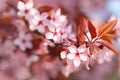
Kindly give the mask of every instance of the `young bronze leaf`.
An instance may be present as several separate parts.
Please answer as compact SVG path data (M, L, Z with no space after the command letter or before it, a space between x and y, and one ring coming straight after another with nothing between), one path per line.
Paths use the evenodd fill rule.
M112 45L113 45L113 44L109 36L105 35L101 37L102 39L106 41Z
M77 38L79 42L80 43L84 43L85 40L84 35L85 30L86 26L86 22L85 24L86 19L82 16L81 16L78 21L77 24L76 30L77 34Z
M112 33L108 33L103 36L105 36L109 37L111 40L111 38L115 38L116 36L116 34L114 33L110 34Z
M6 38L6 32L4 30L0 29L0 42Z
M0 17L0 30L4 30L5 33L7 38L15 38L17 35L17 30L16 26L11 23L12 21L13 20L9 17Z
M37 9L41 12L39 13L44 12L50 12L53 8L54 7L46 6L42 6Z
M33 32L34 33L31 33L34 40L38 39L43 40L44 38L44 37L38 34Z
M93 25L89 19L88 24L88 28L91 35L91 39L95 38L97 35L95 27Z
M120 53L116 48L115 50L114 46L107 42L96 41L98 42L96 43L99 43L105 46L112 51L117 54L120 54Z
M10 23L12 21L12 17L6 17L2 16L1 18L0 16L0 22L5 23Z
M104 25L100 27L98 34L98 37L102 37L104 35L112 32L114 27L115 27L115 26L117 22L117 20L113 20L113 21L108 22L104 24Z

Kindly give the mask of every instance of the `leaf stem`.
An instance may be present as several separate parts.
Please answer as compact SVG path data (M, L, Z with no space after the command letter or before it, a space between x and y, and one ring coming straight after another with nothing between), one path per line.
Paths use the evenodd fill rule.
M91 42L89 38L85 32L84 33L84 34L88 40L90 42Z

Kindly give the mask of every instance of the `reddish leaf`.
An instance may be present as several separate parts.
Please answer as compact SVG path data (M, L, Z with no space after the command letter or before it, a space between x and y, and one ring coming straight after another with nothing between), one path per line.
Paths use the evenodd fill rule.
M43 41L44 38L38 34L36 33L31 33L33 38L32 42L33 44L33 49L38 49L39 48L39 44Z
M97 35L95 27L93 25L89 19L88 24L88 28L91 35L91 39L95 38Z
M110 40L115 37L115 33L109 33L105 34L100 38L108 42L112 45L113 45L112 41Z
M110 38L108 37L110 36L105 35L101 37L102 39L108 42L112 45L113 45L113 44Z
M6 37L6 34L4 30L0 29L0 44L2 40L3 41Z
M0 17L0 30L4 30L6 35L6 37L11 38L12 38L16 37L17 33L16 35L17 31L17 28L15 27L16 26L11 23L12 21L13 20L9 17Z
M54 7L46 6L42 6L37 9L41 12L39 13L44 12L50 12L53 8Z
M38 34L33 32L34 33L31 33L34 40L39 39L43 40L45 38L43 37L42 36Z
M0 18L0 22L5 23L10 23L12 20L12 18L7 16L8 17L3 17L5 16L1 17Z
M117 20L113 20L113 21L108 22L104 24L104 25L100 27L98 34L99 37L101 37L106 34L108 34L112 32L113 32L113 28L114 28L117 22Z
M86 21L85 17L81 16L78 21L76 30L77 34L77 38L80 43L84 43L85 39L84 34L86 26Z
M85 17L81 16L78 21L77 24L77 29L76 27L77 34L83 33L85 31L86 25L85 21L86 21Z

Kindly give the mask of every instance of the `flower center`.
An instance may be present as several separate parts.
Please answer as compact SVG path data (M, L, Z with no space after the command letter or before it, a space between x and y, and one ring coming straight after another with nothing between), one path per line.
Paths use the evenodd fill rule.
M56 19L54 16L52 19L55 23Z
M39 20L38 25L42 25L43 23L44 22L40 21Z
M22 43L26 43L26 40L24 39L23 38Z
M57 34L56 30L53 34L56 35L57 35Z
M24 10L25 14L26 14L30 11L26 9Z
M77 51L76 56L79 56L79 53Z

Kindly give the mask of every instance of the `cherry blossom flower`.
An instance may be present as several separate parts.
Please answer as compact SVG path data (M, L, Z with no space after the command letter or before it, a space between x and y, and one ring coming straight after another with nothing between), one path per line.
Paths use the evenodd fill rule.
M61 42L65 42L63 41L67 42L68 40L69 39L75 42L76 42L76 37L75 33L72 32L72 25L68 25L68 27L66 27L66 28L62 30Z
M32 42L31 44L32 36L28 33L27 35L25 32L21 31L20 33L19 31L18 39L17 37L14 41L14 44L20 48L20 50L24 51L28 48L31 49L32 47Z
M18 16L22 16L21 17L25 16L27 18L30 16L28 15L31 11L29 10L33 10L33 0L29 0L26 4L24 2L20 1L18 3L17 8L19 9Z
M65 15L61 15L61 9L57 9L56 11L53 11L50 17L51 18L50 22L56 27L58 27L62 25L66 25L67 23L67 19Z
M45 34L46 38L49 39L53 40L55 43L60 43L61 39L61 32L62 28L60 27L57 28L52 26L50 27L48 27L50 31Z
M88 56L85 52L86 50L85 45L83 45L77 48L76 46L72 45L68 47L66 51L62 51L60 54L61 54L61 58L63 59L67 58L69 60L73 60L74 66L78 67L81 63L81 61L87 61L88 60Z
M38 30L38 32L43 33L45 32L45 27L48 26L48 22L49 22L47 18L48 17L48 13L45 12L34 16L33 15L33 19L29 20L30 26L29 25L30 30L35 31L33 30Z

